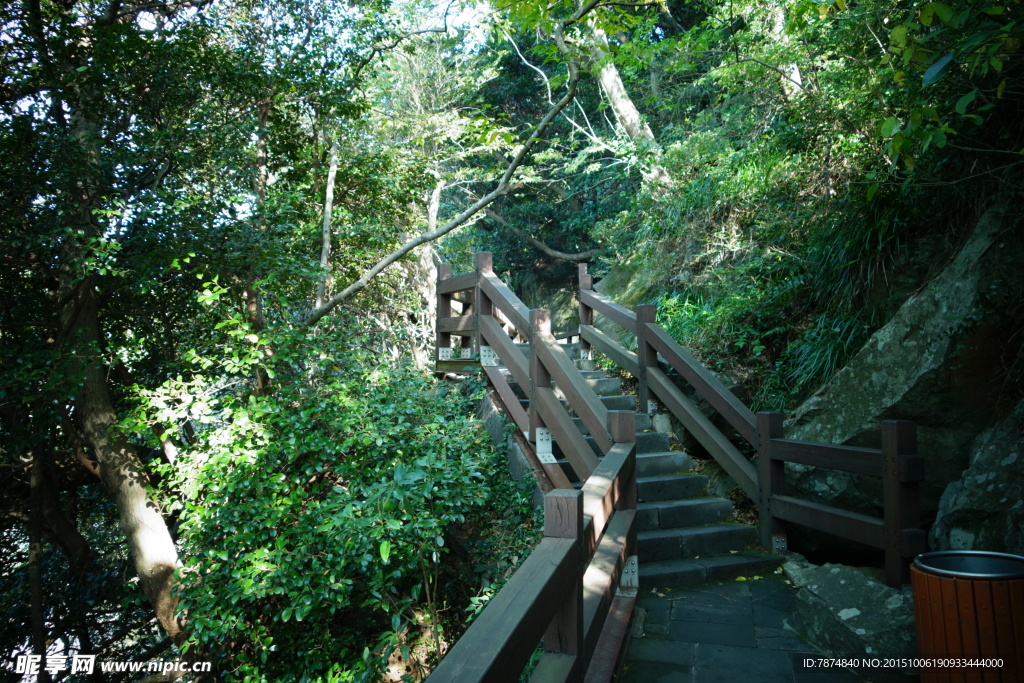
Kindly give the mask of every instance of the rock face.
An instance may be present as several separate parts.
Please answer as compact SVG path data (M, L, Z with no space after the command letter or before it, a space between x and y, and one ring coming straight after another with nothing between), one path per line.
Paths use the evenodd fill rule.
M1024 555L1024 431L1016 419L1009 417L979 435L975 441L970 456L970 465L959 480L948 485L940 501L935 523L929 537L930 545L937 550L965 550L980 549Z
M1001 373L1012 337L987 293L995 281L1014 269L1009 249L1006 222L998 210L987 212L946 269L902 305L890 322L876 332L846 367L796 411L785 432L788 438L877 448L880 444L880 420L905 419L918 423L919 452L926 456L926 479L921 489L922 510L926 518L936 510L942 490L967 467L971 443L991 421L995 412L990 382ZM835 471L815 471L811 468L791 466L795 489L819 501L863 512L878 510L879 482Z
M841 658L914 658L917 651L912 597L909 590L896 590L856 569L840 565L826 564L820 567L809 563L796 553L783 566L783 571L792 583L799 588L794 627L811 642ZM874 680L908 681L901 670L872 669L860 671Z

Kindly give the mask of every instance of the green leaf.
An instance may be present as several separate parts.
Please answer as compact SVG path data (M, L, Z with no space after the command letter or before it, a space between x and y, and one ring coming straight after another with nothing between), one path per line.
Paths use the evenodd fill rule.
M925 72L922 78L922 87L926 87L933 84L942 78L951 66L954 56L951 52L937 59Z
M389 561L391 550L391 542L385 538L380 544L379 553L380 551L380 556L384 563L388 563Z
M976 89L958 99L955 105L955 111L959 114L963 115L966 114L967 107L973 102L977 94L978 90Z
M884 137L891 137L897 129L899 125L899 121L894 117L889 117L880 125L880 134Z

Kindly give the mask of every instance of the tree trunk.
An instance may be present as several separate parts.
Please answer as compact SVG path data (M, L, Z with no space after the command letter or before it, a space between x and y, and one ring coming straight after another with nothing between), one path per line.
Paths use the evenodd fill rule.
M44 669L47 646L45 615L42 586L42 552L43 492L44 466L42 460L42 448L38 447L32 455L30 478L31 496L29 554L30 576L31 630L32 649L33 654L43 659L37 675L37 683L49 683L49 673Z
M325 300L329 283L328 272L331 250L331 224L335 182L338 165L338 144L337 135L331 140L329 167L326 184L322 228L322 245L320 261L321 271L314 309L322 306Z
M649 163L642 173L645 181L654 184L656 188L669 188L672 183L669 175L661 165L658 158L662 149L652 131L642 117L627 91L616 67L609 57L610 50L606 34L591 23L590 32L593 42L591 58L595 64L599 64L598 82L610 105L620 126L630 139L648 152Z
M183 642L183 625L174 615L177 600L172 594L174 574L179 565L177 552L165 521L146 491L148 476L132 445L118 429L118 420L107 385L107 373L95 351L102 346L96 293L91 277L74 284L64 269L58 306L63 339L74 346L71 373L80 378L80 392L74 402L74 418L98 462L101 479L117 507L121 529L127 539L142 589L155 610L158 621L175 643Z

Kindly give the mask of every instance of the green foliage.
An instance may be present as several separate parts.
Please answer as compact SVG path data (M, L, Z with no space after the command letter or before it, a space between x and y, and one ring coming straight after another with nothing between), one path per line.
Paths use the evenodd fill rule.
M214 365L222 369L217 375L195 374L190 383L171 382L146 398L136 424L171 418L168 405L203 426L195 442L166 473L183 497L166 501L169 508L182 507L181 611L188 616L191 648L200 648L230 680L375 680L432 589L439 565L449 549L452 529L491 500L489 471L495 467L495 456L483 428L471 416L469 397L430 381L411 368L381 363L340 335L315 340L319 348L334 347L333 353L307 354L313 336L274 339L278 367L304 366L303 381L283 384L273 397L235 393L216 376L243 374L260 356L240 348L251 335L240 335L238 347L226 347ZM213 359L194 357L198 368Z

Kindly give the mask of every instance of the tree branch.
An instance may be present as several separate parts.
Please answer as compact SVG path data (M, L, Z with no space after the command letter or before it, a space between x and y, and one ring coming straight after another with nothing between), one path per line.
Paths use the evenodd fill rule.
M485 215L531 245L552 258L574 262L581 262L590 260L600 253L600 249L593 249L573 254L557 250L549 246L544 242L532 236L521 231L498 214L489 208L485 210Z
M461 226L480 211L512 189L511 179L544 134L551 123L574 99L579 79L579 71L575 57L570 54L562 36L565 27L577 21L588 11L598 4L600 0L591 0L568 20L559 23L555 28L554 37L561 53L565 56L569 76L566 93L543 117L526 142L522 145L493 190L476 201L472 205L437 229L426 232L408 241L379 261L354 282L308 314L303 323L308 326L314 325L336 307L367 287L372 280L391 265L418 246L437 239Z

